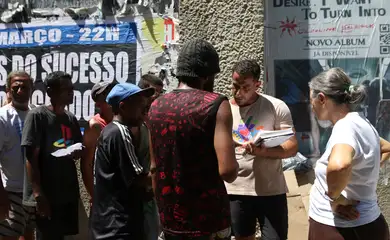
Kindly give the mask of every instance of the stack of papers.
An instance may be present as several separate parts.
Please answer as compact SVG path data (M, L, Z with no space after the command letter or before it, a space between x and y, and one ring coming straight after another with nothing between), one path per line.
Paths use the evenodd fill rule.
M278 146L284 143L285 142L294 135L294 132L291 127L290 129L278 130L270 131L264 130L260 130L252 140L255 145L258 146L262 145L267 148L270 148ZM241 143L237 142L239 145L243 144L241 141Z
M293 129L289 128L291 129L280 130L270 131L260 130L253 140L255 145L258 146L262 145L268 148L270 148L278 146L282 144L294 135Z

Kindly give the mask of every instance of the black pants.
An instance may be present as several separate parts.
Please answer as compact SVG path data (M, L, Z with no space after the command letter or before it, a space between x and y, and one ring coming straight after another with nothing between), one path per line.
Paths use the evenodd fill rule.
M51 206L51 217L50 219L37 216L36 220L37 226L37 240L63 240L65 236L72 235L77 235L79 230L78 219L78 202L66 204Z
M238 237L248 237L254 235L256 231L256 223L259 221L262 234L262 240L286 240L288 231L288 217L287 198L285 193L281 195L271 196L252 196L230 195L230 203L232 219L232 230L234 235Z
M368 224L357 227L345 228L338 228L331 226L325 225L317 222L311 219L309 221L309 240L389 240L389 232L388 225L382 214L376 220Z

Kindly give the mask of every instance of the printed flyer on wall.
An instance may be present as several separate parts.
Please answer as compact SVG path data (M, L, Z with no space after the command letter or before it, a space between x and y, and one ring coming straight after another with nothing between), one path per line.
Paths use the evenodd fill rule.
M271 0L266 2L265 9L265 21L267 92L286 102L291 110L298 137L300 152L307 156L316 155L323 151L330 133L331 129L320 127L310 109L308 83L312 77L329 68L340 67L348 74L354 84L363 84L367 86L369 95L369 101L365 112L367 117L373 125L377 125L377 107L381 100L390 98L390 1L384 0ZM388 137L389 133L380 133L384 137ZM386 111L386 107L381 109Z

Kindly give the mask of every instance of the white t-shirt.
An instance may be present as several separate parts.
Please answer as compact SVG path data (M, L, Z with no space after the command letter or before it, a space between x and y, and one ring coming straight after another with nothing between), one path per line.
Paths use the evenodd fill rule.
M380 137L375 129L363 115L363 113L351 112L344 118L338 121L334 126L324 154L317 162L315 169L316 178L311 191L309 216L314 220L325 225L340 227L355 227L367 224L377 219L380 215L380 210L377 201L377 197L376 190L379 177L380 161L381 156L380 151ZM330 202L324 195L328 190L326 175L328 160L333 147L337 144L347 144L354 148L355 154L353 160L352 173L349 182L341 194L349 199L361 201L356 208L361 215L358 219L351 221L344 220L334 215L331 209Z
M23 192L24 176L24 154L21 145L21 137L24 124L24 120L28 111L21 111L17 110L9 104L0 109L0 135L1 133L0 142L0 168L3 185L5 190L18 193Z

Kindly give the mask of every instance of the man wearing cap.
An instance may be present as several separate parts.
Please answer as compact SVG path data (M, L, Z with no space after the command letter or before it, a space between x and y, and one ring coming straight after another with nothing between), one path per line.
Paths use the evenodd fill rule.
M154 88L141 89L136 85L128 83L121 83L113 87L106 99L107 103L111 105L113 112L113 121L106 126L102 131L98 141L95 156L93 201L90 219L90 234L92 239L114 239L118 240L137 239L144 239L143 212L143 202L145 190L145 184L148 174L137 157L137 153L139 149L139 144L135 139L131 131L132 127L140 126L143 122L145 118L145 109L147 106L148 100L154 93Z
M159 208L160 218L166 240L178 239L195 239L199 240L222 239L230 239L230 228L231 224L229 200L224 183L224 181L231 182L237 178L238 165L235 156L231 132L232 126L232 116L228 99L224 96L212 92L215 76L220 71L218 54L212 45L206 41L199 39L194 39L184 44L179 55L177 64L178 88L158 98L153 102L149 112L149 124L152 150L151 155L151 173L153 173L153 185L157 202Z
M93 163L97 141L103 128L112 121L113 115L111 108L106 101L106 97L111 90L114 84L110 82L104 81L95 84L92 89L91 92L92 99L95 101L95 108L100 112L93 117L88 123L88 125L85 130L83 141L85 147L81 161L81 170L83 179L86 189L90 195L92 203L93 189Z

